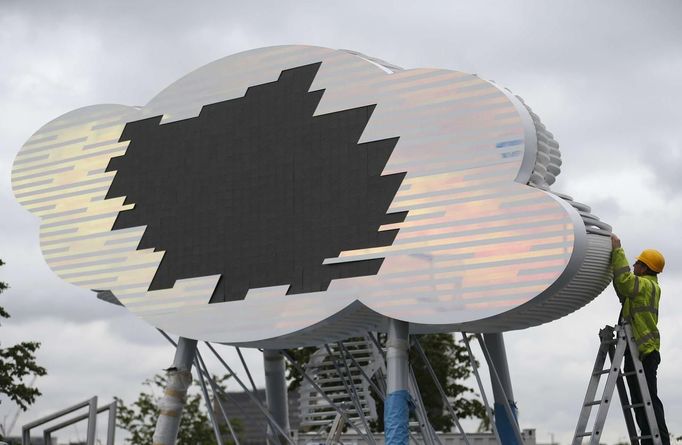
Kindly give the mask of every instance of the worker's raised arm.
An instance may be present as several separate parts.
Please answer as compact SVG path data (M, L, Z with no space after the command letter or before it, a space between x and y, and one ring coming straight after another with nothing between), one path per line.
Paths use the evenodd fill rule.
M638 294L639 290L640 279L631 271L629 264L622 246L613 250L611 255L611 259L614 277L613 278L613 284L620 301L623 302L625 298L632 298Z
M619 238L615 234L611 234L612 244L611 262L614 276L613 283L617 295L622 304L625 298L630 298L638 294L639 286L639 279L631 270L627 259Z

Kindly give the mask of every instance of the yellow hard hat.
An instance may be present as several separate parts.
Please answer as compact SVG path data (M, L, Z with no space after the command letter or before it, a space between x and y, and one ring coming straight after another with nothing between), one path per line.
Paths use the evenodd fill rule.
M663 256L659 251L652 249L645 249L636 259L640 261L649 267L653 272L659 273L663 271L665 264L665 260Z

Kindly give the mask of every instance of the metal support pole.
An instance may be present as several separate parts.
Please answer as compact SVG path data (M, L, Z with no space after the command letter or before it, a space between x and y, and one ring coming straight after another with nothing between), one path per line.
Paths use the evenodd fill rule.
M281 437L284 437L285 441L292 445L296 445L293 441L281 427L277 423L269 411L258 399L255 394L248 390L242 381L233 371L232 369L209 342L203 342L205 344L228 372L230 373L237 383L248 396L251 400L266 417L279 433Z
M196 353L197 341L181 337L178 341L173 363L166 373L167 381L163 396L159 402L160 411L152 441L156 445L174 445L176 441L182 413L186 400L187 391L192 381L191 369ZM162 332L167 338L166 334Z
M512 392L511 383L504 345L504 341L501 333L496 333L492 334L485 334L485 341L482 335L478 334L476 335L489 366L495 402L495 421L502 445L523 445L523 440L519 428L517 418L517 411Z
M96 408L97 402L95 398L93 398L93 402L90 406L88 416L88 422L86 444L89 445L95 445L96 435L96 430L97 410Z
M369 338L374 345L379 355L379 360L381 360L381 368L384 372L386 369L386 354L381 345L378 336L378 332L376 338L372 332L367 332L366 338ZM383 388L384 393L384 397L381 397L385 404L385 396L387 383L385 373L384 374L384 378L379 380L378 382ZM422 442L419 442L412 432L408 429L409 435L415 445L421 445Z
M415 413L419 423L419 428L425 443L431 445L442 445L442 444L428 418L427 412L421 396L421 392L415 377L413 368L410 364L409 369L409 380L408 385L412 400L415 406Z
M386 352L383 350L379 341L379 334L377 333L376 339L371 332L368 332L367 335L375 346L380 355L383 360L383 369L386 370L387 366L386 364L387 362ZM420 422L419 427L420 431L422 435L422 438L425 442L427 439L425 429L422 424L424 422ZM409 429L409 423L408 425L408 432L412 440L415 444L420 445L420 443ZM387 379L386 376L383 380L383 385L387 393ZM410 380L408 380L408 389L410 384ZM409 368L409 361L408 363L408 370ZM385 401L385 397L383 400ZM408 420L409 422L409 415Z
M342 357L345 360L349 359L358 370L375 392L382 402L385 400L385 395L382 390L372 379L365 371L362 366L358 363L349 350L344 346L343 342L338 342L337 345L339 346Z
M263 353L265 377L266 395L266 403L270 412L277 423L286 434L290 434L287 387L285 373L285 364L284 359L278 350L269 350L265 349ZM272 428L268 426L269 431L268 436L274 435ZM285 439L279 438L280 442Z
M245 372L251 385L253 391L253 395L260 400L256 386L242 353L239 347L234 347L239 357ZM266 437L270 438L274 438L273 434L273 430L278 428L278 426L273 428L272 421L269 419L267 419L268 425L266 433ZM287 408L288 406L288 400L287 402Z
M384 412L385 442L394 445L407 445L409 438L409 402L410 398L408 388L409 371L408 360L408 347L409 323L389 318L388 323L387 358L387 394Z
M240 445L238 437L227 415L225 408L223 404L222 398L217 385L211 375L209 374L207 366L206 366L200 353L197 350L197 357L199 361L200 368L202 372L208 380L215 399L223 417L227 425L235 445Z
M497 443L501 445L502 443L495 424L492 410L489 404L482 382L480 375L478 372L478 365L475 360L471 348L469 340L466 333L462 332L463 341L466 347L468 353L470 364L476 379L486 411L486 413L489 418L491 428L495 436Z
M447 397L447 395L444 390L437 377L437 376L417 338L413 335L413 344L419 355L425 365L434 384L439 392L444 403L450 414L466 445L471 445L465 432L463 429L453 408Z
M220 431L219 426L215 418L213 407L207 389L203 373L203 369L198 360L196 356L195 357L194 362L197 372L209 419L213 428L215 437L218 445L223 445L222 436ZM217 400L219 396L214 393L214 396Z
M241 351L239 347L235 347L235 349L238 355L249 380L254 394L258 393L255 383L252 377L248 367Z
M116 400L110 404L108 419L107 434L107 438L106 445L114 445L116 424L117 414L117 405Z

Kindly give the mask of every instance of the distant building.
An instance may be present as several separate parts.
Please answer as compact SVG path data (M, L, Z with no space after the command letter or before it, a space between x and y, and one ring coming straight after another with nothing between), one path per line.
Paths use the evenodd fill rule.
M245 392L227 392L227 398L223 399L223 405L231 422L234 420L239 424L241 431L239 437L241 445L262 445L266 443L268 421L258 407ZM299 405L299 395L297 391L289 393L288 398L290 426L293 432L298 429L300 424ZM225 424L217 404L214 401L214 411L219 425ZM255 395L262 404L265 405L265 390L260 388Z

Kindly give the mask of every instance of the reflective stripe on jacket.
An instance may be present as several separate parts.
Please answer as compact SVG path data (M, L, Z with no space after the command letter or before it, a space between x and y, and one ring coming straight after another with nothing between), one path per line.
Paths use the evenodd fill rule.
M637 276L632 273L623 249L619 248L613 250L611 257L614 276L613 282L617 295L623 306L622 317L631 324L633 332L641 357L656 350L660 350L660 336L657 326L659 305L661 290L656 277L651 275Z

